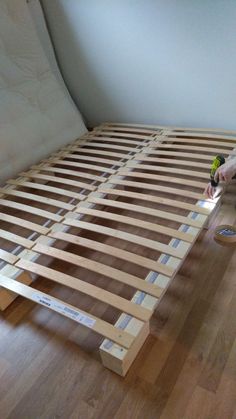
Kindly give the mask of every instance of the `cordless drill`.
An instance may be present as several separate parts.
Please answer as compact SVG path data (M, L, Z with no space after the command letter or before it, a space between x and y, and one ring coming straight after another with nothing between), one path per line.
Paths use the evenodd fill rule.
M225 163L225 158L221 155L217 155L214 159L211 166L210 174L210 178L211 186L216 187L218 186L219 180L215 181L214 177L217 169L222 165Z
M218 178L216 182L214 178L217 169L225 163L225 158L221 155L217 155L214 159L211 166L210 175L210 182L212 187L217 187L219 183L219 179ZM234 179L236 179L236 173L233 178Z

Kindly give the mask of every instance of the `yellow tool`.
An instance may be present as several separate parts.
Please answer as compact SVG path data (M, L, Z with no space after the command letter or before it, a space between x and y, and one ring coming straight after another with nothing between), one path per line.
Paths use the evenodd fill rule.
M225 158L221 155L217 155L214 159L211 166L210 176L211 186L216 187L218 186L219 180L217 182L214 177L215 177L216 170L222 165L225 163Z

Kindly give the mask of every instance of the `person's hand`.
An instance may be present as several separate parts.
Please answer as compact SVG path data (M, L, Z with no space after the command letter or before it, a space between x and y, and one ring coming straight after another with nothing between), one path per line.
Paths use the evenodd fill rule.
M215 173L214 180L217 182L222 181L229 182L233 178L236 173L236 158L232 158L234 159L230 159L224 164L217 169Z
M208 196L209 199L213 199L216 193L216 187L213 187L211 184L211 182L209 182L205 189L204 194Z

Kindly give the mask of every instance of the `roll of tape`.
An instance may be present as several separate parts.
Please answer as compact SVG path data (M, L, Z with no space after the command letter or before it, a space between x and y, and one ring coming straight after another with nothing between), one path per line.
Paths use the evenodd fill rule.
M232 244L236 243L236 226L228 225L220 225L222 226L218 226L215 230L214 239L222 244Z

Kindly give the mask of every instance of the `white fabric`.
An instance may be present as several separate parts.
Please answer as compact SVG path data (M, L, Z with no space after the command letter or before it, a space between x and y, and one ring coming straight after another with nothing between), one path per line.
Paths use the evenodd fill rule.
M72 100L59 74L49 41L48 35L45 34L44 43L48 42L47 49L45 54L37 33L39 23L43 21L41 15L37 21L36 29L26 0L0 0L0 183L2 184L6 179L15 175L21 170L27 169L31 165L48 156L51 152L72 141L85 132L86 128L79 113ZM41 13L39 3L36 9ZM46 30L43 22L41 29ZM48 61L48 51L50 56Z

